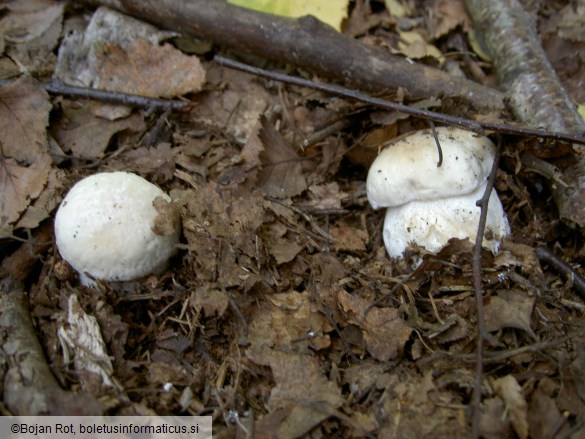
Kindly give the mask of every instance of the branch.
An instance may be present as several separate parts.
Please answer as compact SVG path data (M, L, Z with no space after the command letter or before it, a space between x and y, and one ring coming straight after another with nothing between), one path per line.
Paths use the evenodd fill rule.
M275 80L324 92L337 96L353 99L370 105L411 115L416 117L446 124L465 128L482 134L484 129L498 132L504 134L508 134L543 138L585 144L585 137L563 133L546 131L511 125L472 120L413 107L406 105L368 96L359 92L340 86L316 82L294 76L266 70L216 55L213 60L220 65L270 79Z
M245 51L261 57L285 62L336 80L346 85L378 94L392 92L400 88L404 89L408 97L417 98L437 96L458 96L472 102L475 107L500 111L504 109L503 93L468 80L455 78L438 69L420 64L411 64L404 58L393 55L381 48L365 45L351 37L340 33L311 16L293 19L258 12L231 5L224 1L196 0L120 0L121 11L164 28L178 31L211 41L220 45ZM103 0L96 3L111 3Z
M531 16L524 11L518 0L466 0L466 4L471 14L478 33L482 38L496 68L501 86L510 99L510 106L515 115L521 122L551 130L569 133L585 133L585 124L568 95L560 83L554 70L547 59L536 31L536 26ZM585 155L577 148L576 161L563 170L563 180L571 186L552 185L560 216L581 226L585 227Z
M86 98L98 101L145 108L159 108L164 110L181 111L189 111L191 105L189 102L185 102L178 100L170 100L118 92L82 87L73 86L67 85L57 80L53 80L51 83L39 82L40 85L49 93L75 97L79 97ZM14 81L8 80L0 80L0 86L11 84Z
M481 253L483 240L487 218L489 201L494 184L501 154L501 139L499 139L494 160L485 191L481 199L476 203L480 208L480 216L477 234L474 247L472 264L473 278L477 312L478 326L478 335L476 355L476 369L475 384L472 403L473 410L472 433L472 438L479 438L480 419L481 411L480 409L482 396L483 364L483 350L484 340L488 339L489 335L486 329L484 314L482 285L481 284Z
M574 268L564 261L545 246L539 246L535 248L536 255L539 259L548 263L554 268L565 276L568 280L572 282L576 292L582 297L585 298L585 279L576 272Z

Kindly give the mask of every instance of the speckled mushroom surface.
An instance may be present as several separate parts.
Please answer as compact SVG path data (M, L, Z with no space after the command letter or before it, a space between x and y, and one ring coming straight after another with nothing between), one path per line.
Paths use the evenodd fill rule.
M64 259L80 273L82 282L87 285L93 284L91 278L109 281L124 281L133 280L154 273L159 273L165 269L168 260L174 252L179 239L180 230L178 224L173 233L166 235L157 234L153 229L155 219L160 214L152 204L158 196L169 202L171 198L159 188L138 175L125 172L105 172L86 177L73 186L60 205L55 218L55 236L59 252Z
M453 237L474 241L479 221L480 209L475 203L483 196L495 156L495 145L486 137L454 127L440 127L436 130L442 153L442 161L439 167L439 151L431 130L422 130L403 138L384 149L375 160L369 171L366 185L369 202L375 208L388 207L385 219L383 236L388 254L392 257L401 257L409 245L415 244L436 253ZM486 232L482 245L496 253L503 237L510 233L509 225L497 193L492 192L489 202Z

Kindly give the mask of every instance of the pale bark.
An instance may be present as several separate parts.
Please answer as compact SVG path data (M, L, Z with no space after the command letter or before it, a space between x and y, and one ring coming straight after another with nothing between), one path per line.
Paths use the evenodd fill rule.
M101 415L104 409L97 399L86 393L67 392L60 387L46 362L42 349L35 332L28 308L28 300L21 282L13 280L9 275L0 282L0 376L2 384L2 399L5 406L12 414L20 415Z
M576 110L575 106L567 94L545 54L533 19L522 7L518 0L465 0L473 19L475 28L493 60L502 89L509 98L509 105L514 114L523 124L537 128L574 134L585 132L585 123ZM551 183L560 216L580 226L585 226L585 158L582 147L575 145L575 159L573 164L562 170L562 179L569 187Z

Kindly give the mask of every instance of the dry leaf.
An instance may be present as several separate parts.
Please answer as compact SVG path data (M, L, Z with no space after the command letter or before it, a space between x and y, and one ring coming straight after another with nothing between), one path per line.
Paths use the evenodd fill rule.
M522 394L522 388L517 381L512 375L507 375L507 376L494 380L492 384L495 392L502 398L504 402L513 427L516 433L520 439L526 439L528 435L527 406L526 400Z
M0 43L0 53L6 52L12 60L17 60L18 71L11 72L11 77L20 74L24 71L29 75L37 77L52 73L55 62L54 50L58 43L62 32L62 25L65 2L30 0L21 0L9 2L3 2L3 7L10 12L3 11L3 16L0 22L0 33L3 37Z
M266 118L261 117L262 129L259 136L265 149L259 155L262 165L262 170L258 173L259 186L267 195L279 198L286 198L298 195L307 189L307 184L302 171L301 159L293 148L272 125L268 122Z
M362 224L349 224L350 221L346 220L342 220L338 222L338 225L331 227L329 231L335 242L333 246L336 251L349 251L354 252L365 251L367 243L369 239L369 235L364 223L365 219L362 215L360 217Z
M386 361L398 357L402 352L405 344L408 340L412 330L399 316L397 310L393 308L385 308L371 307L369 302L355 295L351 295L344 290L340 290L338 294L339 303L345 313L348 322L359 326L362 330L368 352L376 359L380 361Z
M16 224L16 228L27 228L32 229L38 227L40 223L49 217L51 213L58 205L61 200L61 191L64 187L63 183L65 174L61 169L51 168L48 175L47 183L40 195L28 207ZM33 188L29 186L29 191Z
M95 50L95 77L93 83L95 88L153 97L170 98L194 92L200 91L205 80L205 72L198 58L194 56L187 56L170 45L157 46L145 40L137 40L126 50L115 44L104 44Z
M138 132L145 129L145 123L142 115L136 113L127 118L114 121L105 120L94 116L91 110L97 103L84 103L79 106L79 102L64 101L62 107L64 116L62 121L52 127L51 131L54 137L64 151L73 153L74 157L85 159L95 159L102 158L114 134L127 130Z
M280 350L289 349L302 352L308 352L308 347L317 350L330 346L330 339L328 333L333 329L316 304L311 301L307 292L300 293L293 291L284 293L280 293L267 296L268 302L261 302L256 308L250 319L249 330L249 340L252 345L266 345Z
M528 410L530 415L528 420L530 436L534 439L547 439L555 436L557 425L562 425L563 417L553 398L544 391L539 383L539 387L531 394Z
M320 362L313 356L291 352L282 352L274 350L265 345L260 346L255 345L247 350L247 355L254 363L270 367L276 385L272 388L267 406L272 413L284 409L284 416L280 416L280 422L270 425L271 431L264 431L262 435L256 428L256 434L266 437L297 438L306 434L313 428L331 415L333 410L341 405L343 401L340 389L335 382L329 381L323 373Z
M226 292L204 288L198 288L195 293L190 299L190 304L199 312L203 310L204 315L208 317L212 317L216 315L222 317L229 305L228 297Z
M11 236L14 223L19 219L21 214L28 208L32 200L38 197L41 193L46 184L51 169L50 165L51 161L49 156L45 155L38 161L27 167L19 166L14 159L4 159L0 158L0 237L4 237Z
M66 36L60 48L55 75L65 83L153 97L173 97L200 90L205 80L205 72L198 58L194 56L188 56L168 44L159 47L161 40L177 34L170 32L163 32L148 24L101 6L94 14L83 35L72 33Z
M0 86L0 139L2 146L2 155L30 165L38 160L40 156L48 154L48 142L46 132L51 105L47 94L37 81L29 77L23 77L8 85Z
M462 26L463 32L468 32L471 28L471 20L468 14L463 0L436 0L433 5L433 10L431 22L432 33L433 39L438 39L445 35L458 26Z
M107 352L106 346L102 338L99 325L95 317L86 314L81 307L75 294L72 294L69 298L67 324L60 327L58 333L64 352L65 361L68 362L68 358L73 357L75 368L78 371L86 371L100 376L104 385L117 387L113 380L113 366Z
M500 290L497 296L487 298L485 302L485 315L486 327L489 332L496 331L505 328L514 328L521 329L527 332L532 338L537 338L531 328L530 319L534 305L535 297L529 297L525 292L516 290Z

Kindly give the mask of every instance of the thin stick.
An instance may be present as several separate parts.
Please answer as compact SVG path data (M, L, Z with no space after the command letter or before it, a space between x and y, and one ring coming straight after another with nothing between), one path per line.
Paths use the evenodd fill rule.
M168 110L184 112L189 110L192 104L191 103L178 100L171 100L148 97L144 96L83 87L80 87L67 85L58 80L54 80L50 83L38 82L49 93L90 99L103 102L107 102L143 108L158 108ZM8 80L0 80L0 86L12 84L11 83L15 81Z
M540 260L542 260L548 263L558 271L567 277L572 282L576 292L582 297L585 298L585 279L574 270L569 264L564 261L545 246L538 246L535 250L536 254Z
M552 132L504 124L498 124L482 121L477 121L412 107L378 98L371 97L351 89L335 85L319 83L290 75L269 71L216 55L213 61L222 66L290 84L305 87L335 95L353 99L374 106L400 112L421 118L450 125L462 127L483 134L485 129L507 134L558 140L581 144L585 144L585 137L566 133Z
M428 120L431 127L433 136L437 147L438 153L438 158L437 167L441 167L443 160L443 155L441 146L438 137L435 127L435 125L432 120Z
M480 215L477 234L474 247L472 264L473 280L476 302L478 325L478 335L476 357L476 367L475 384L472 403L473 410L472 429L472 438L479 438L480 410L482 395L483 365L483 351L484 341L488 336L484 318L483 295L481 281L481 257L482 243L486 225L489 201L494 184L497 170L501 153L501 137L500 137L491 171L487 182L486 189L481 199L477 201L476 205L480 208Z

